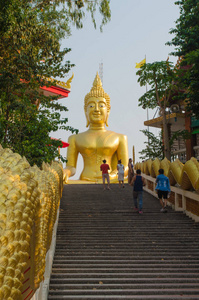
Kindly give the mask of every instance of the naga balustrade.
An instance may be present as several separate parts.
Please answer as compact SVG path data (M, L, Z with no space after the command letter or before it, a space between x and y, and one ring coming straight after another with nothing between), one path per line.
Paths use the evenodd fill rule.
M28 300L32 299L37 300L45 300L47 296L47 289L50 276L55 245L56 229L59 211L59 205L63 189L63 170L62 165L58 162L53 162L50 164L43 163L41 170L36 166L31 167L25 157L22 158L19 154L13 152L9 149L3 149L0 145L0 300Z
M142 175L146 180L146 185L144 189L158 199L155 189L156 184L155 181L158 174L158 170L161 168L164 169L164 174L169 178L171 186L171 194L168 200L168 204L172 206L176 211L183 211L187 215L197 222L199 222L199 163L196 158L192 158L184 164L177 159L173 162L168 161L166 158L161 161L158 159L153 160L148 160L141 163L136 163L135 169L141 169Z

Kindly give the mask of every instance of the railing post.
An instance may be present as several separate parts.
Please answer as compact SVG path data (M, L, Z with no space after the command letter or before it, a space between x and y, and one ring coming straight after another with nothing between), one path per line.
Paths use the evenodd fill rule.
M183 211L186 211L186 198L183 194L182 196L182 207Z
M174 206L176 211L180 210L179 209L179 202L178 195L175 191L175 202Z

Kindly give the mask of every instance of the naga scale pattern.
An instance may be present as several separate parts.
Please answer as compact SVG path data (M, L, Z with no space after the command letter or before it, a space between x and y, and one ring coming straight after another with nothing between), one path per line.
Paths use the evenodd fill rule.
M51 165L43 163L41 171L37 166L31 167L25 157L22 158L19 154L13 152L9 149L4 149L0 146L0 300L14 300L27 299L27 295L26 291L31 291L31 298L43 280L45 269L45 261L46 255L51 243L53 227L56 220L57 213L63 189L63 170L62 165L58 162L53 162Z

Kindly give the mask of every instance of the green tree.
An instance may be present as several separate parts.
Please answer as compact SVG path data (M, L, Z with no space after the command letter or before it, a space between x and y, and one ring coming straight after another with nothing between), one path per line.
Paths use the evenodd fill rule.
M140 159L145 160L159 158L161 161L164 157L164 151L163 138L162 129L159 133L158 136L156 136L151 132L150 132L147 130L139 130L144 133L144 134L147 138L147 142L143 142L146 144L146 148L139 152L141 154ZM191 137L191 133L186 130L179 130L175 132L169 140L169 143L170 147L173 145L174 141L180 139L178 138L182 138L185 141Z
M175 35L171 42L169 42L166 44L175 46L175 49L172 54L183 58L180 66L181 70L181 74L179 76L179 81L182 91L182 87L184 92L179 95L187 101L187 107L198 119L199 117L199 57L199 41L198 37L199 27L199 4L198 0L181 0L174 3L179 6L180 10L180 16L176 22L176 28L170 30L170 33Z
M68 109L59 103L58 97L50 97L44 96L41 92L40 87L54 85L58 84L56 78L64 78L73 66L70 62L65 60L65 56L70 50L69 48L61 49L61 40L70 34L70 27L74 25L80 28L83 26L83 19L87 11L90 12L95 28L95 13L98 6L102 18L101 29L110 19L110 9L108 0L96 0L92 1L84 0L58 0L54 1L46 0L8 0L0 2L0 103L1 107L0 124L0 143L5 147L9 147L20 154L27 156L31 164L36 164L41 165L42 160L49 162L58 155L57 147L61 145L59 141L51 140L49 136L51 132L56 131L60 128L74 132L78 132L77 130L67 125L67 118L62 118L61 113ZM48 78L55 78L50 82Z
M172 63L168 61L162 61L158 62L149 63L142 65L140 69L135 74L139 76L138 81L140 84L140 86L144 86L149 85L149 90L144 93L139 99L139 106L142 106L143 109L149 108L153 109L159 106L161 114L163 118L163 129L164 151L164 155L167 159L171 160L171 154L169 142L168 128L167 124L166 113L166 109L169 104L169 100L172 94L176 87L174 83L175 75L175 69Z
M161 161L164 157L162 137L162 132L161 130L158 136L156 136L151 132L150 132L147 130L140 130L147 138L147 142L143 142L146 144L146 148L139 152L140 156L140 159L145 160L151 159L154 160L155 158L159 158Z

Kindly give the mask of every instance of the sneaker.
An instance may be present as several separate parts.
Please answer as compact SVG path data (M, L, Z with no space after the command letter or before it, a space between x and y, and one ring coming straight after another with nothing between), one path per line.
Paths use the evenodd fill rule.
M139 214L143 214L143 211L141 210L140 209Z
M139 208L134 207L134 211L136 211L137 213L138 209Z
M164 208L161 208L160 212L164 212Z

